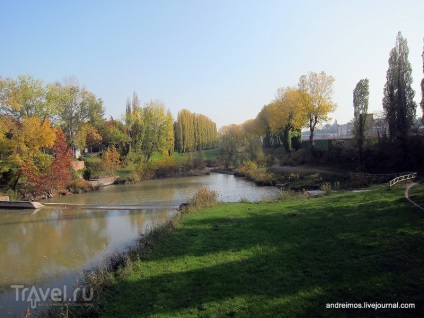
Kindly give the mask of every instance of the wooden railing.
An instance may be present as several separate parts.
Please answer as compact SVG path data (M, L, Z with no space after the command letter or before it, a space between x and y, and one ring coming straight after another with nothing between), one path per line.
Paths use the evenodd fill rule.
M413 179L416 177L417 173L418 172L413 172L411 173L405 174L397 177L389 181L389 185L390 187L394 185L399 182L406 180Z

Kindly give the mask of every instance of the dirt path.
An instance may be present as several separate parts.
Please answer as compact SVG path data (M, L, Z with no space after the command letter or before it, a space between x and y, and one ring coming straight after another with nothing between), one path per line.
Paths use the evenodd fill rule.
M419 184L419 182L410 183L406 185L405 193L405 197L407 200L418 208L424 211L424 208L412 200L410 199L409 194L409 190L413 187Z

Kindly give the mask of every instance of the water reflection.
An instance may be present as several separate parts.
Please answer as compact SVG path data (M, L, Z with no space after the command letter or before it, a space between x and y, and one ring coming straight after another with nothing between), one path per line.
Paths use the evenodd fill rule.
M91 207L56 206L42 209L37 212L18 210L0 210L0 318L10 313L20 316L28 303L16 303L14 291L10 286L16 284L30 285L34 283L38 287L59 285L73 282L82 270L94 266L98 266L107 255L116 250L122 250L144 231L164 221L175 213L175 208L192 196L201 185L206 185L211 189L220 192L220 201L238 201L245 198L255 202L265 197L278 195L278 190L269 187L259 188L244 180L225 175L214 174L209 176L145 181L134 185L110 186L95 192L52 199L53 202L89 205L96 205ZM110 206L119 206L118 210ZM98 209L101 206L110 208Z

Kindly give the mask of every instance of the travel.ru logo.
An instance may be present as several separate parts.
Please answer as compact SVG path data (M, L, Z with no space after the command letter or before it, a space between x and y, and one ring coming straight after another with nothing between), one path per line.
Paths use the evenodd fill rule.
M65 284L62 288L38 288L33 285L25 288L25 285L11 285L11 289L15 289L15 301L25 301L30 303L31 309L35 309L37 305L42 306L53 305L49 302L57 302L76 302L77 300L80 302L89 302L93 299L94 295L93 289L91 287L88 294L85 287L78 287L73 290L71 297L68 298L68 288Z

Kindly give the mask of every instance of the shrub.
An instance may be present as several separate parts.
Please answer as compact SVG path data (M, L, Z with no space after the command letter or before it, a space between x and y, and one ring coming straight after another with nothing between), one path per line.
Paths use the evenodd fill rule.
M180 167L175 157L165 156L158 159L152 163L149 167L154 173L158 178L168 177L173 176L180 172Z
M212 206L216 204L217 202L218 197L218 193L217 191L209 190L207 187L203 186L198 189L198 190L189 202L188 206L190 211L191 210L197 210L203 208Z
M298 173L290 173L290 175L288 177L289 180L294 181L299 180L300 178L300 174Z
M320 186L320 190L324 191L326 196L327 195L328 195L332 193L332 187L330 183L326 182L324 183Z
M141 181L141 176L139 172L134 170L135 171L131 171L126 178L127 181L132 183L136 182Z
M93 186L87 181L83 179L76 179L71 182L71 183L67 188L70 192L75 193L79 193L88 192L93 190Z
M100 162L96 162L86 161L85 164L85 169L83 175L84 179L87 180L95 178L99 178L103 173L103 170L101 166Z

